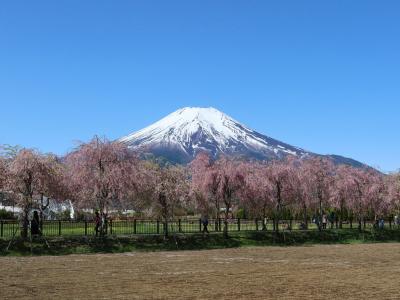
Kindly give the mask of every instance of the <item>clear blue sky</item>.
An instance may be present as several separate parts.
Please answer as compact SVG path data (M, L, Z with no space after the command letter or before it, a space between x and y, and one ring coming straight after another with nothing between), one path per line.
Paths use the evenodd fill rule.
M86 141L96 133L113 139L137 130L183 106L213 106L258 131L291 144L319 153L335 153L353 158L388 171L400 169L400 1L319 1L249 1L170 1L72 1L29 1L7 0L0 3L0 143L17 144L62 154L72 149L76 140Z

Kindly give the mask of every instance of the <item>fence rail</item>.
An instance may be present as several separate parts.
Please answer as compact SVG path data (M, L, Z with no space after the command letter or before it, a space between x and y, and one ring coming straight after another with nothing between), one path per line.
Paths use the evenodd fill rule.
M165 225L161 220L151 220L136 219L132 220L109 220L106 229L106 234L113 235L149 235L164 234L167 225L168 232L172 234L177 233L197 233L202 232L203 226L200 219L181 219L170 221ZM91 236L95 235L95 223L92 221L43 221L41 232L45 236ZM228 232L273 230L273 220L264 221L259 219L228 219ZM20 226L18 222L14 220L0 220L0 238L9 238L15 235L19 235ZM301 226L302 220L284 220L279 222L279 230L302 230ZM224 227L224 219L209 219L208 232L222 232ZM358 222L345 221L341 227L345 229L358 229ZM374 222L367 221L362 224L363 228L369 229L374 226ZM398 228L390 221L386 221L384 227L387 228ZM310 222L308 225L308 230L318 230L318 226ZM327 229L334 228L338 228L338 223L327 223Z

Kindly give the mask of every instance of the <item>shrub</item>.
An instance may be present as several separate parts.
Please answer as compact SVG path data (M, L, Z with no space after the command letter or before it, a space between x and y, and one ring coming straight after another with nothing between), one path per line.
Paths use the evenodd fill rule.
M246 216L245 210L243 208L239 208L236 212L236 218L244 219Z
M0 219L11 220L16 219L16 217L15 217L13 212L8 211L4 209L0 209Z
M94 218L94 214L88 212L80 211L75 211L75 220L77 221L81 221L92 220Z

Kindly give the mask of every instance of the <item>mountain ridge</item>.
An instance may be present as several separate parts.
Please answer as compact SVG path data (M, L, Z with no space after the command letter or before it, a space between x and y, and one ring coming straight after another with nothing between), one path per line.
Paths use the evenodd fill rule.
M200 151L205 151L211 154L214 158L220 155L237 156L263 160L282 159L290 154L302 158L313 156L330 157L334 162L348 164L359 167L366 165L353 159L337 155L323 155L314 153L267 136L252 129L220 111L211 107L206 108L196 107L184 107L168 115L156 122L140 130L119 139L118 141L126 144L129 148L143 152L150 153L157 157L161 156L174 163L189 163Z

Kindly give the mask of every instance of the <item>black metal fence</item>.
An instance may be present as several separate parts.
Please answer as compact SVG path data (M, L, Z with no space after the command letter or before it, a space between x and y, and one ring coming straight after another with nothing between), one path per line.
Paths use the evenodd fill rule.
M105 229L107 235L151 235L164 234L167 227L169 233L173 234L176 233L198 233L203 231L203 225L200 219L179 219L170 221L166 224L159 220L155 220L134 219L132 220L109 220ZM92 221L44 221L41 230L44 236L86 236L95 235L95 223ZM251 231L259 231L264 230L273 231L273 220L247 219L228 219L228 232ZM20 224L14 220L0 220L0 238L9 238L15 235L19 236ZM284 220L279 222L279 231L303 230L302 221L298 220ZM222 232L224 227L224 219L209 219L208 232ZM351 221L347 221L342 223L342 228L353 229L357 229L359 224ZM373 227L375 223L371 221L366 221L362 223L363 229L368 229ZM399 227L390 220L385 222L384 228L395 228ZM339 223L327 223L326 229L339 228ZM310 221L307 230L318 230L318 226Z

